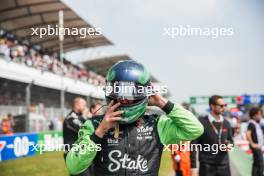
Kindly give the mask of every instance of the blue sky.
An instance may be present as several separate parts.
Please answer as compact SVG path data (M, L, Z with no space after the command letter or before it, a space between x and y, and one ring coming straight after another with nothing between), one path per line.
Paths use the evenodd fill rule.
M246 93L253 94L264 93L264 81L263 77L264 69L264 2L260 0L175 0L129 0L125 1L121 0L81 0L77 1L69 0L63 0L83 18L96 27L100 27L104 35L112 41L115 45L112 47L106 47L95 49L89 49L68 53L67 57L75 62L79 62L91 58L104 55L121 54L128 54L132 58L144 64L151 70L152 74L160 80L163 84L167 85L172 93L172 100L179 102L187 100L189 96L196 95L209 95L213 94L234 95L238 95ZM163 35L164 27L175 27L179 25L204 28L204 27L233 28L234 32L234 36L224 36L214 39L210 37L202 36L176 37L172 39L169 36Z

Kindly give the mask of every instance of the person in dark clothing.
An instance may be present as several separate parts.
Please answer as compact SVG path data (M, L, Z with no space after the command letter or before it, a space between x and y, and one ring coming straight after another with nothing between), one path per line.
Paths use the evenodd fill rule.
M49 121L49 127L48 125L49 130L54 130L54 124L52 120Z
M225 110L226 104L223 98L219 95L215 95L209 98L209 102L210 110L211 110L210 114L206 117L199 119L204 127L204 133L196 140L192 141L192 145L198 144L204 147L209 145L211 148L211 150L191 151L191 161L192 175L198 175L196 163L196 155L199 151L199 160L200 164L199 173L200 176L229 176L231 175L230 171L228 151L232 148L233 143L232 134L232 129L228 121L223 118L222 114ZM218 146L219 151L212 150L214 146ZM226 148L220 150L221 146Z
M64 148L67 150L65 151L64 152L64 158L66 161L66 158L67 154L72 147L75 142L78 138L78 132L80 128L84 123L86 120L83 115L83 114L87 108L87 105L86 100L80 97L78 97L74 99L72 107L72 111L67 115L63 123L63 136L64 144L68 146ZM80 176L89 176L92 174L89 172L92 172L90 168L88 168L85 172L79 175Z
M253 176L262 176L263 174L263 159L262 148L261 150L264 141L263 137L263 133L260 125L260 121L262 117L261 110L261 109L257 107L253 107L250 111L249 114L250 118L246 135L249 142L250 149L252 150L253 156L252 175Z

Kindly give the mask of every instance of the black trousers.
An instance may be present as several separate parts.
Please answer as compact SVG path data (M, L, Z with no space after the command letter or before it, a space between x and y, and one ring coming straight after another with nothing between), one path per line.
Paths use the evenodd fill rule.
M210 164L201 162L200 164L199 173L200 176L231 176L230 168L229 164L220 165L214 164Z
M261 149L252 149L251 147L251 149L253 153L253 159L252 172L252 176L263 176L263 155Z

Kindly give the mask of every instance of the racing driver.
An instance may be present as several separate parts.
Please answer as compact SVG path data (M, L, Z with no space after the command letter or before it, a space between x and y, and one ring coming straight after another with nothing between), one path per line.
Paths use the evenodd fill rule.
M97 176L157 176L158 174L163 148L169 144L176 144L182 141L189 141L198 138L203 132L203 127L194 115L180 106L169 101L158 93L155 92L149 96L147 91L140 90L151 86L150 78L150 74L146 68L141 64L135 61L129 60L120 61L113 65L107 72L106 79L105 95L108 106L105 114L101 116L96 116L86 121L80 129L78 133L78 140L75 142L76 146L83 146L74 148L67 154L66 163L68 169L71 174L76 175L85 171L92 163L94 167L94 174ZM147 105L160 107L164 112L164 115L150 114L146 112Z

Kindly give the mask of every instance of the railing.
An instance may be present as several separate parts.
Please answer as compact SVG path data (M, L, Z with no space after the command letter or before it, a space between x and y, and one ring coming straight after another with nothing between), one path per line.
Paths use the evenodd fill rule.
M35 108L30 108L32 113L33 112L42 115L48 119L60 118L62 113L60 108L47 108L33 107ZM26 106L18 106L4 105L0 105L0 118L8 114L9 113L13 115L14 116L18 115L25 114L27 113L27 109ZM63 113L63 117L65 117L70 110L68 109L64 109Z
M0 108L0 117L2 117L8 114L9 113L13 115L14 116L24 114L26 114L26 107L24 106L13 106L5 105L1 105Z
M29 84L29 83L33 83L35 85L43 87L57 90L61 90L62 89L70 93L86 96L89 96L100 99L104 99L104 93L102 89L98 86L93 85L79 80L75 80L67 77L63 77L63 86L61 85L62 77L59 75L55 74L51 72L43 72L40 70L36 69L17 63L13 62L9 62L4 59L0 55L0 77L7 79L21 82Z

